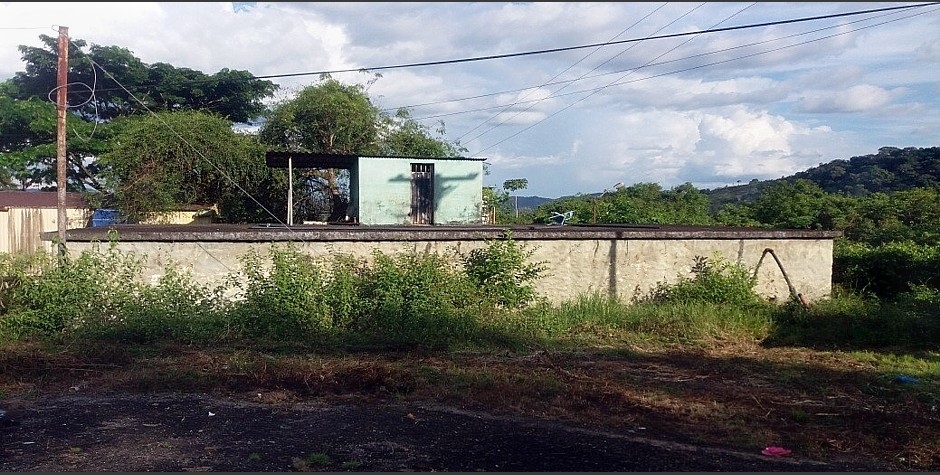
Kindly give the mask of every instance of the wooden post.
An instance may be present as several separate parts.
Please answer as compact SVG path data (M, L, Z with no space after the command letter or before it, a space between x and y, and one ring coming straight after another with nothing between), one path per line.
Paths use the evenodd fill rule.
M61 258L65 253L67 222L66 202L67 192L66 125L68 66L68 27L59 26L58 47L57 82L57 191L58 204L57 215L59 246L58 252Z

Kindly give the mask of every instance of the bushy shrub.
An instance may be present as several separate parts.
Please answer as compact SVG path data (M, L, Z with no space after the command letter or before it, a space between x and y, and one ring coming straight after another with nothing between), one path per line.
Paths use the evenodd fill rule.
M193 283L191 274L172 262L166 265L164 274L154 284L141 281L143 258L119 252L115 241L105 252L96 249L82 253L77 259L60 262L48 256L28 262L0 261L0 270L10 284L0 288L0 338L15 339L25 335L60 336L68 334L89 340L106 339L143 343L166 341L189 343L249 341L260 343L336 343L335 338L380 345L441 347L494 337L492 316L499 316L505 308L518 309L538 299L531 282L540 276L544 266L526 262L532 253L506 236L466 256L413 251L390 255L374 250L371 260L340 253L317 259L300 252L294 243L272 245L267 254L252 250L241 256L241 268L232 274L224 285L214 288Z
M462 257L464 272L483 292L485 296L500 306L508 308L522 308L532 303L537 297L533 282L542 276L546 269L544 262L528 262L536 250L527 248L513 239L511 232L506 231L503 238L489 241L485 247L472 250Z
M9 312L4 317L6 329L19 334L29 334L52 335L75 330L84 326L120 320L127 305L135 301L141 284L138 280L142 259L129 254L121 253L112 242L106 252L84 251L77 259L58 259L46 254L37 254L31 272L18 272L16 288L8 295L10 307Z
M165 267L165 271L156 284L140 286L136 300L125 306L120 320L96 331L117 339L145 343L161 341L173 341L185 343L203 343L216 342L223 337L227 330L225 323L227 305L222 295L223 288L212 288L194 283L190 273L183 270L175 263L170 263Z
M635 303L645 302L650 303L701 303L746 305L762 303L762 299L754 290L755 280L746 267L726 260L717 255L712 259L702 256L696 256L691 270L692 276L679 275L675 282L660 282L644 296L634 296Z
M764 342L770 345L796 345L853 348L878 348L899 347L935 349L940 335L940 319L936 307L913 305L911 301L885 302L870 296L863 296L836 286L831 297L817 301L809 308L796 305L778 306L774 319L777 324L774 333ZM935 299L935 294L928 292L915 298Z
M454 263L442 256L433 253L407 252L395 255L388 255L375 250L372 265L361 269L359 296L360 309L354 318L353 329L373 339L380 339L392 344L421 344L429 346L440 346L470 336L476 324L473 309L479 299L479 292L468 278L459 272Z
M240 300L231 312L234 328L240 337L261 337L296 340L331 330L332 322L331 314L323 296L326 285L322 263L298 251L292 242L284 246L272 245L268 253L271 262L265 262L259 251L251 250L241 257L242 267L242 278L235 277L235 285L239 292L235 297Z
M916 285L911 285L911 289L899 296L900 303L905 304L914 311L924 313L927 317L932 318L940 325L940 289L924 285Z
M940 288L940 275L937 271L940 267L940 246L914 243L910 241L892 242L874 246L868 244L843 241L838 241L834 248L833 282L860 294L870 294L884 300L893 300L910 291L916 286L936 289Z

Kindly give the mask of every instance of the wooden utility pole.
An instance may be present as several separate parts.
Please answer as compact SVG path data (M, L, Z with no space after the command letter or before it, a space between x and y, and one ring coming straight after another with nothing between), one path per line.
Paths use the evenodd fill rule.
M66 121L67 99L68 67L68 27L59 26L58 47L57 82L57 194L58 201L57 216L59 247L59 255L64 256L65 250L67 223L66 201L67 195L67 169L66 146Z

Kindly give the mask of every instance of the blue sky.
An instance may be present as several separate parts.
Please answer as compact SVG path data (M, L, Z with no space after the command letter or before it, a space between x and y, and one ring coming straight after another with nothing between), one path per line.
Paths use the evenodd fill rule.
M487 60L332 75L345 83L367 84L375 105L391 110L408 105L413 116L434 130L443 122L447 140L460 140L470 156L487 158L490 172L484 183L498 187L508 178L527 178L529 186L517 194L550 197L602 191L616 183L656 182L666 189L687 182L704 189L785 176L829 161L876 153L879 147L940 147L940 5L787 23L791 20L926 3L762 2L675 3L587 2L483 3L207 2L157 3L135 2L96 3L0 2L0 80L24 69L17 45L40 46L39 34L56 36L58 25L68 26L70 36L95 44L127 47L145 63L164 62L213 74L223 68L246 70L258 76L390 66L559 49L564 51ZM273 79L282 86L277 99L284 99L318 80L316 74ZM774 25L700 34L685 33L779 22ZM614 43L585 49L568 47Z

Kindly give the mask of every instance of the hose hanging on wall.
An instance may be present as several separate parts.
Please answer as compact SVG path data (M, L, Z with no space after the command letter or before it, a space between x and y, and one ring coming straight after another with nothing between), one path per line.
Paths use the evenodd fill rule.
M757 277L757 273L765 256L769 254L773 257L782 273L789 290L791 297L800 303L805 308L809 309L809 304L801 293L798 293L792 284L787 273L782 265L780 260L772 248L765 248L754 270L753 280L756 281Z

